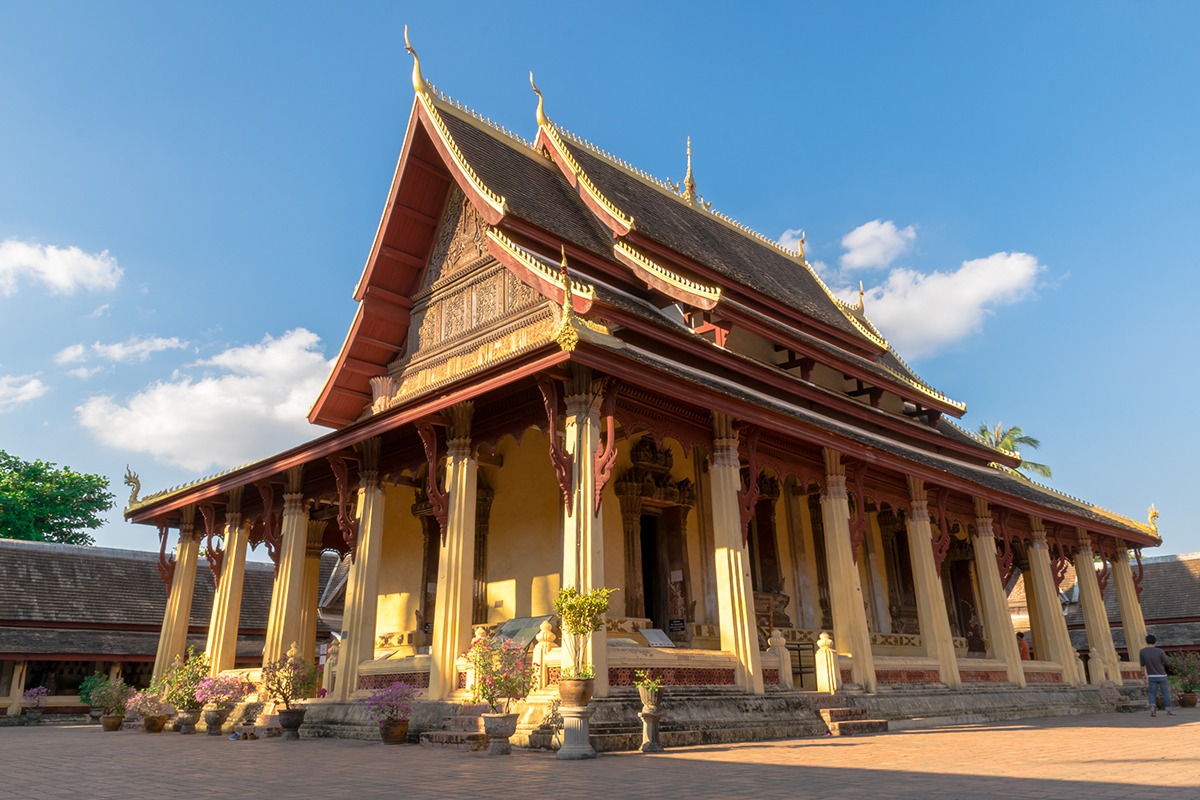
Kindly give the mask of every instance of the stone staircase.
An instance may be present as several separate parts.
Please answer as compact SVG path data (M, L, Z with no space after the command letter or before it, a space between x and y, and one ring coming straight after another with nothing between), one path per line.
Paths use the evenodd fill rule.
M874 720L866 718L867 710L862 708L822 708L819 713L828 728L831 735L836 736L857 736L888 732L888 721L880 719Z
M473 705L464 704L457 715L443 717L443 726L441 730L423 731L418 739L422 747L435 747L448 748L464 751L486 750L488 745L487 737L484 731L482 715L490 709L486 704Z

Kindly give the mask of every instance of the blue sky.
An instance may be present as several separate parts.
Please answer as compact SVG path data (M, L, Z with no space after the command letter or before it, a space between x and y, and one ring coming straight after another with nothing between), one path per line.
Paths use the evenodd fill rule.
M1054 487L1139 519L1156 502L1167 553L1200 551L1200 529L1189 519L1197 380L1193 325L1200 247L1197 7L1184 3L820 4L591 6L586 13L540 4L188 4L0 3L0 449L110 476L123 507L122 473L131 464L148 492L251 460L321 433L303 420L355 312L351 295L379 220L413 97L402 27L408 23L427 78L456 98L527 138L535 132L532 68L554 121L654 175L680 180L690 134L698 189L717 209L774 238L805 230L808 255L836 289L867 288L867 312L928 382L969 405L964 424L1017 423L1044 443L1031 457L1055 467ZM104 545L157 549L154 531L125 525L116 510L96 539Z

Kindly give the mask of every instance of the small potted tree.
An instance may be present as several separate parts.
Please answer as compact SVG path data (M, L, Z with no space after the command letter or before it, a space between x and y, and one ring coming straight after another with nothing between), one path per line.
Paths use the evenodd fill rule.
M202 680L208 676L209 664L205 654L196 652L195 648L189 646L186 659L181 659L177 656L173 664L163 676L161 684L161 693L164 700L177 711L176 721L180 734L194 734L196 725L200 717L200 709L203 703L197 699L196 692Z
M488 703L491 713L483 713L484 730L489 739L488 754L500 755L511 753L510 737L516 732L518 715L510 712L511 701L525 699L532 685L533 675L532 664L521 645L508 639L502 640L480 636L475 639L467 655L474 672L473 696L475 700Z
M97 671L83 678L79 688L79 696L81 704L88 706L92 721L98 723L103 711L102 707L93 700L92 693L96 687L108 679L102 672Z
M129 698L126 704L127 709L134 712L140 716L142 723L142 730L146 733L161 733L172 709L162 696L159 686L153 682L149 688L135 692Z
M246 696L245 684L238 675L223 675L209 676L202 679L196 689L196 701L202 706L207 735L219 735L223 726L235 704Z
M50 694L47 687L39 685L23 691L23 703L25 707L24 718L25 724L30 725L36 725L40 720L42 716L42 707L46 697Z
M262 695L282 704L283 708L278 711L280 725L283 729L282 739L294 740L299 739L299 731L307 708L303 705L297 705L297 701L313 697L321 683L321 668L302 658L294 642L286 655L264 667L262 673Z
M563 706L584 707L590 702L594 689L594 665L585 660L586 649L592 635L603 626L610 596L616 590L607 588L596 588L586 593L581 593L573 587L563 587L554 602L565 641L570 647L572 663L562 668L559 685L559 691Z
M133 692L133 687L128 686L122 678L110 679L106 677L102 682L91 691L92 700L102 708L102 714L100 719L103 730L109 732L119 731L126 712L126 704Z
M1171 672L1170 681L1179 692L1179 703L1181 707L1194 708L1197 704L1197 689L1200 689L1200 654L1193 652L1184 652L1168 655L1168 665Z
M357 701L366 706L371 720L379 724L381 741L386 744L401 744L407 741L409 722L412 712L412 700L419 690L411 684L401 681L396 681L386 686L373 690L368 696Z

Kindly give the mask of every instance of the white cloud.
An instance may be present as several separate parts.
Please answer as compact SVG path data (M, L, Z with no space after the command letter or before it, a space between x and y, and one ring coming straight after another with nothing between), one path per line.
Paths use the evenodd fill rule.
M77 408L77 417L84 428L105 445L150 455L161 461L198 472L216 467L229 467L262 457L321 433L306 421L307 411L323 386L332 363L324 358L317 335L300 327L275 338L268 335L260 343L232 348L192 366L216 370L197 376L177 372L170 380L153 383L121 403L108 396L91 397Z
M45 284L55 294L71 294L81 288L92 290L110 290L116 288L123 273L116 260L106 250L96 254L87 253L74 246L63 248L24 242L11 238L0 242L0 296L10 296L16 292L19 279L24 278Z
M893 221L877 219L863 224L846 235L840 242L846 250L839 261L843 270L876 269L886 268L909 248L916 237L915 227L911 225L899 230Z
M68 371L67 374L77 378L86 380L105 370L104 366L97 366L95 367L79 367Z
M956 271L924 274L905 268L894 269L882 285L870 288L865 295L865 312L901 355L907 358L918 358L930 355L950 344L978 331L994 307L1016 303L1032 295L1038 274L1045 269L1033 255L1019 252L1000 252L981 259L965 261ZM857 298L856 290L844 289L839 291L846 299Z
M175 337L132 336L123 342L104 344L97 342L87 347L81 343L66 347L55 356L56 363L64 364L84 362L93 356L101 360L120 363L145 362L151 354L165 350L186 348L188 343Z
M798 249L802 239L806 233L801 229L787 229L778 239L779 244L787 248L794 250Z
M96 319L102 317L111 316L111 304L102 304L87 315L87 319Z
M33 376L0 375L0 413L11 411L20 405L38 398L47 393L50 389L45 383Z

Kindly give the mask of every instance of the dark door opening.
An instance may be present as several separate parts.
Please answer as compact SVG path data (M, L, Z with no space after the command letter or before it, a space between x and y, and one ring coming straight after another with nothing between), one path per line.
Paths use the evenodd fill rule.
M643 514L640 518L640 543L641 547L643 595L646 615L652 622L654 627L666 630L666 602L659 555L659 516Z

